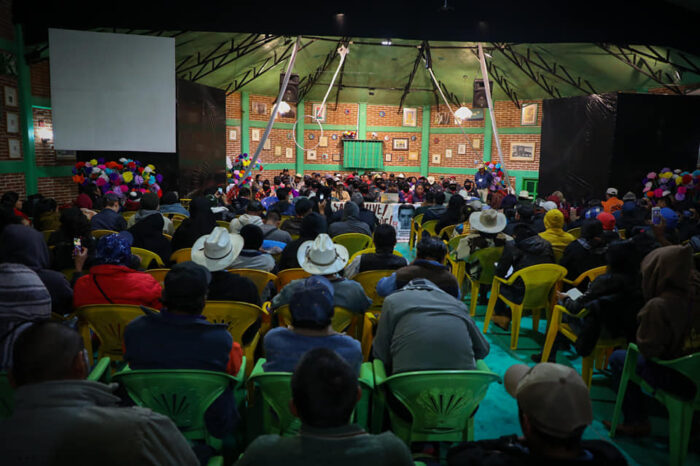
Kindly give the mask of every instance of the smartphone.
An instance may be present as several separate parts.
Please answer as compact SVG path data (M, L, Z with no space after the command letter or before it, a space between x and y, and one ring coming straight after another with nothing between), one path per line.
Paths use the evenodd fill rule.
M661 208L659 207L652 207L651 212L652 224L656 225L660 225L662 216L661 215Z
M73 255L75 256L79 255L82 251L81 240L79 237L74 237L73 244Z
M325 197L323 193L318 194L319 202L323 202L324 198Z
M219 187L218 189L218 193L223 194L223 188Z

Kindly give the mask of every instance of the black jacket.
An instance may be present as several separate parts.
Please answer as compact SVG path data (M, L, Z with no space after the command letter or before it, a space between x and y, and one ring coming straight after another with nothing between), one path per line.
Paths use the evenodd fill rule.
M538 235L535 235L519 241L510 241L506 243L502 256L499 260L495 271L497 276L501 277L505 277L509 269L513 266L513 273L530 266L548 263L555 263L554 254L550 243L542 238Z
M91 218L91 226L92 230L97 230L101 229L106 230L110 230L119 232L127 229L127 222L121 214L111 209L106 208Z
M162 261L167 265L170 259L171 252L171 246L170 242L163 234L163 229L164 223L163 216L159 214L153 214L139 220L128 230L134 237L133 246L151 251L159 255ZM156 267L155 262L152 262L152 267Z
M568 273L566 278L572 280L576 279L580 274L588 270L605 265L606 263L605 257L606 249L604 244L591 244L584 239L580 239L569 244L564 251L563 255L559 262L559 264L567 269Z

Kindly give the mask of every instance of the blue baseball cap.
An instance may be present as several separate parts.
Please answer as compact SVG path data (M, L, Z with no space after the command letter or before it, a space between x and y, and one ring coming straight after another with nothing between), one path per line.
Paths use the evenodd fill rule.
M298 322L311 322L320 325L326 325L330 324L334 313L334 289L329 280L322 276L315 275L305 279L302 286L292 294L290 305L290 311L292 316L293 326Z

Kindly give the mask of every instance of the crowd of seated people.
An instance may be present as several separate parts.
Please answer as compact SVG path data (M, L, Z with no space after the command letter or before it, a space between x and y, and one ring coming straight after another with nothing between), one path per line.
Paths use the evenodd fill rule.
M585 357L601 335L639 344L638 373L653 386L692 398L695 386L683 376L655 363L653 358L670 359L700 351L700 276L696 254L700 251L700 227L697 202L660 199L661 222L651 222L651 204L629 193L618 200L615 188L606 190L605 201L589 200L571 204L559 191L537 202L526 193L487 193L467 179L461 189L456 180L395 177L382 173L375 176L282 176L241 187L232 184L224 193L208 189L183 206L176 193L125 195L83 189L73 205L58 206L52 199L41 199L30 208L14 193L5 193L0 206L0 353L1 369L12 373L19 403L12 418L0 422L0 431L19 440L0 449L9 458L25 456L32 445L41 444L64 459L77 453L62 450L56 440L65 429L94 430L95 449L101 448L100 432L113 433L93 426L90 416L113 418L122 431L113 438L127 440L134 431L150 436L122 462L146 456L161 464L193 464L212 453L195 448L196 459L168 419L141 408L116 407L125 402L99 383L83 381L89 366L70 318L63 324L45 322L94 303L143 306L144 315L129 323L124 333L124 361L133 369L202 369L238 375L244 349L261 335L255 358L265 357L264 372L292 372L293 410L303 422L299 438L258 437L240 459L240 464L268 464L283 458L288 463L323 464L333 454L340 464L412 464L409 450L392 434L371 435L347 421L357 401L357 379L364 356L361 342L333 326L334 313L341 308L363 318L373 304L364 287L353 279L364 271L387 271L374 290L383 299L369 357L383 362L388 375L425 370L471 370L488 357L491 346L468 312L461 286L446 258L465 261L467 274L478 280L481 269L473 254L486 248L504 248L495 265L495 274L502 279L536 264L561 264L570 280L593 268L605 266L605 273L580 285L583 295L575 299L558 291L555 298L571 315L587 309L584 319L566 318L579 339L574 351ZM518 417L524 436L458 444L448 456L448 464L524 464L551 459L625 464L624 459L610 443L581 440L592 417L587 389L578 373L554 363L570 342L559 337L546 363L536 353L534 369L513 368L504 375L507 391L518 400ZM423 222L435 219L439 227L456 226L443 238L426 234L418 239L412 262L394 253L398 233L392 225L382 224L364 204L377 201L381 192L397 189L404 201L416 203ZM240 302L267 307L236 343L224 325L211 324L203 315L207 300ZM633 383L627 389L619 433L638 436L650 434L645 395ZM207 429L218 438L240 429L242 420L229 389L205 413ZM278 289L273 282L262 295L244 269L276 273L299 268L307 275ZM334 235L359 233L371 236L375 250L358 254L352 262L345 246L333 242ZM132 251L135 246L157 254L169 272L157 280ZM619 382L627 353L621 346L610 357L613 387ZM516 303L524 299L523 281L500 287L500 293ZM565 420L551 415L553 398L541 396L550 389L572 414ZM499 299L492 322L508 330L510 309ZM40 417L62 419L53 433L37 426ZM189 261L171 264L171 252L191 247ZM320 439L314 449L300 451L298 444L308 438ZM458 235L460 239L450 251L446 241ZM489 285L482 286L481 303L488 297ZM178 214L188 218L175 223L167 217ZM31 453L42 463L46 450ZM114 231L96 239L94 230ZM282 322L282 310L288 306L289 321ZM48 395L53 401L45 406L37 401ZM227 221L228 228L217 226L217 220Z

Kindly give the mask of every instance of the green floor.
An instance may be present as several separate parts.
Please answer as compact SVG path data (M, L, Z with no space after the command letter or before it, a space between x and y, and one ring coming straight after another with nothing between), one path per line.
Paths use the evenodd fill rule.
M523 317L518 347L515 351L509 350L510 334L503 331L492 325L486 337L492 347L485 361L492 370L502 376L510 365L521 363L534 365L530 358L532 354L540 352L543 345L546 321L541 321L538 333L532 333L532 320L528 317ZM475 440L486 439L515 433L521 434L517 416L517 403L505 390L502 384L493 384L475 416ZM667 413L661 405L651 404L652 437L640 439L628 439L619 437L612 440L627 457L630 465L662 465L668 463L668 432ZM610 378L606 374L595 371L593 378L593 386L591 391L594 413L594 423L585 431L584 438L610 440L608 433L600 421L611 419L616 393L610 386ZM700 447L697 432L690 439L690 449L687 461L687 465L700 465ZM570 352L559 352L556 362L574 367L579 373L581 368L581 359ZM478 306L476 320L478 327L482 329L486 306ZM405 243L401 243L396 248L410 261L414 256ZM469 302L468 295L464 301Z

